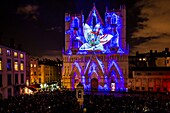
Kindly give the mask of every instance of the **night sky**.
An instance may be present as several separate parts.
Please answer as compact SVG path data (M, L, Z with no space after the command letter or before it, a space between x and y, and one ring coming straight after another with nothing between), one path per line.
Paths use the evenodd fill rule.
M106 6L107 5L109 9L118 8L120 4L126 4L127 8L127 40L130 45L131 53L133 53L137 50L143 52L149 51L151 49L157 49L162 50L166 47L170 47L170 37L170 21L169 23L170 16L169 12L170 8L164 6L169 3L169 0L163 0L163 3L159 0L141 0L140 2L136 2L137 0L91 0L1 0L0 7L0 32L1 42L8 44L11 38L15 39L15 44L22 44L22 47L32 55L53 58L57 55L61 54L61 51L64 46L64 12L80 13L82 9L85 19L92 8L95 2L96 6L103 19Z

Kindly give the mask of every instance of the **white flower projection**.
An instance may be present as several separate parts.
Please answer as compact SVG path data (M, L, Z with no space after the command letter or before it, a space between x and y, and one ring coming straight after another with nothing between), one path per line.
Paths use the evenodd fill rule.
M83 27L84 37L86 41L85 42L79 49L80 50L96 51L96 50L104 52L105 50L103 46L105 44L110 41L113 37L112 35L108 34L103 34L103 30L101 28L100 23L99 23L95 25L94 29L90 29L92 28L87 24L84 24ZM76 38L79 40L82 38L78 37Z

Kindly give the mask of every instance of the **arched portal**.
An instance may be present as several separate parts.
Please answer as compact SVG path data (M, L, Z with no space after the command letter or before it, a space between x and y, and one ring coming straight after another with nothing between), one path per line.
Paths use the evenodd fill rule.
M81 75L77 66L75 65L73 65L73 67L71 77L71 89L74 90L78 84L80 81L81 83Z
M110 87L114 85L115 85L115 90L118 91L123 90L124 86L124 80L121 70L118 65L114 60L113 62L112 60L111 65L109 69L109 73L110 83Z
M97 78L93 78L92 80L91 78L91 92L97 92L98 90L98 79Z

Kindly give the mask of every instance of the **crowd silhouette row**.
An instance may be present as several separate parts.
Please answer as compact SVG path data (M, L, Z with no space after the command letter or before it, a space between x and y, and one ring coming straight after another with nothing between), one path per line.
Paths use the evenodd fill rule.
M169 95L167 94L146 93L140 94L127 94L129 93L118 95L120 94L105 94L101 95L93 94L85 94L84 97L84 103L81 107L77 101L75 91L54 91L52 92L41 92L31 95L23 94L25 95L14 96L7 99L4 99L0 100L0 113L170 113L170 102Z

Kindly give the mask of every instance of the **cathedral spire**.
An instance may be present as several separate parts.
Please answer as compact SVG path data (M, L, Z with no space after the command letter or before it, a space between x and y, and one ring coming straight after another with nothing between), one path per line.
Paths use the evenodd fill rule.
M99 13L96 8L95 3L93 3L93 7L89 14L89 15L86 22L90 27L92 27L94 23L97 23L95 24L100 23L102 25L104 25L102 18L101 18ZM95 19L95 22L94 21Z

